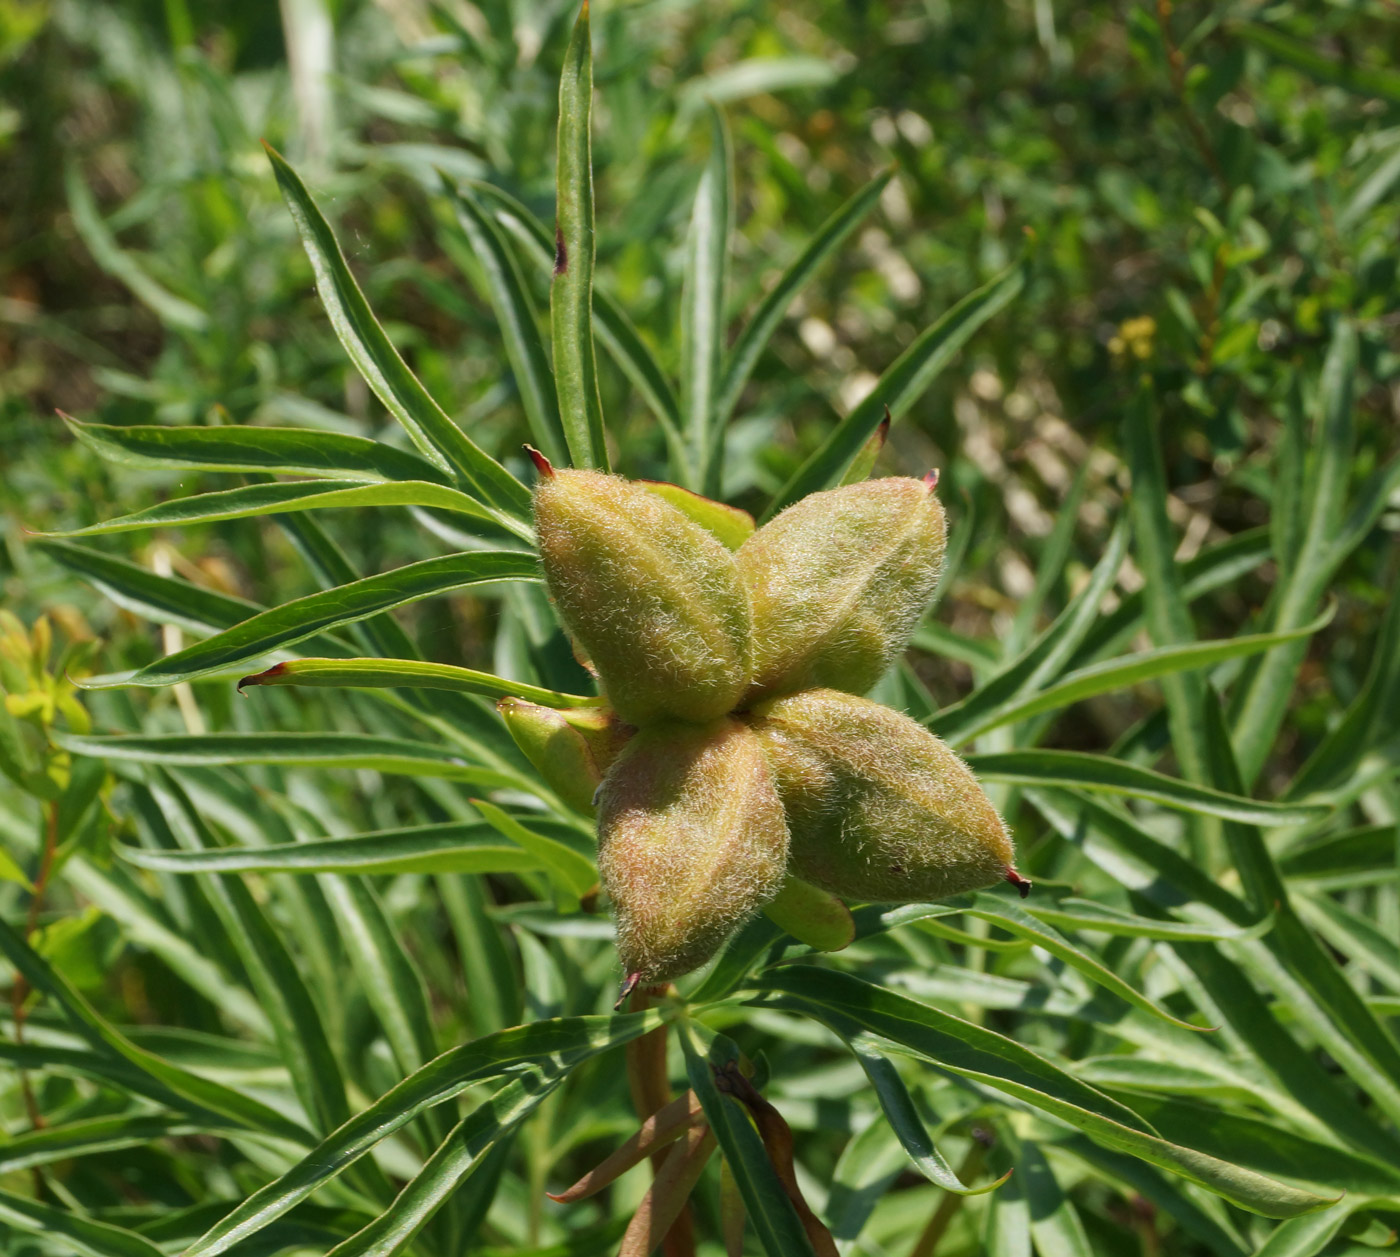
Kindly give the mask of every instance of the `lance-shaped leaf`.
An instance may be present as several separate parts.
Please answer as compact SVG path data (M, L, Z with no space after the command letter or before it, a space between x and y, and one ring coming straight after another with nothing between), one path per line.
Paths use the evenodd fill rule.
M351 1118L288 1171L247 1198L186 1249L182 1257L203 1257L222 1252L266 1227L316 1190L352 1165L380 1142L423 1112L458 1095L475 1083L510 1075L518 1077L478 1107L495 1113L520 1102L522 1093L541 1090L586 1059L634 1039L664 1024L659 1012L653 1011L606 1017L559 1018L505 1030L449 1050L396 1085L373 1104Z
M968 755L965 761L980 778L1034 785L1070 786L1151 800L1175 809L1261 825L1303 824L1327 814L1327 807L1266 802L1190 783L1111 757L1089 753L1031 748L1008 752Z
M161 659L124 678L107 679L94 688L122 685L163 686L219 672L330 629L363 620L394 607L478 584L502 580L534 580L540 575L533 555L509 551L479 551L428 559L294 600L255 615L214 636Z
M499 532L502 527L501 517L461 491L425 480L370 484L348 480L318 480L258 484L170 500L134 513L75 530L45 534L49 536L72 537L107 534L160 527L174 527L241 518L282 514L316 509L407 506L432 508L469 516ZM526 525L511 520L508 530L526 541L534 537Z
M457 188L444 179L444 185L462 229L481 268L526 415L533 441L551 461L563 464L566 460L567 437L561 424L553 376L540 334L538 315L518 263L493 216L482 205L470 184Z
M582 708L599 706L602 701L594 697L564 693L457 666L413 660L368 658L348 659L306 658L279 663L266 671L242 678L238 683L238 689L261 686L286 686L433 689L480 694L495 698L513 696L553 708Z
M295 428L239 426L196 427L159 425L107 425L87 423L62 415L72 433L107 461L130 466L232 472L252 472L335 477L365 481L429 481L444 484L449 478L439 466L418 454L352 434Z
M530 495L524 485L470 440L439 407L402 359L375 318L351 272L330 227L298 176L281 156L269 147L267 152L286 203L299 232L316 277L317 290L342 346L371 389L400 423L426 458L468 484L480 499L510 519L528 519Z
M715 423L721 425L727 422L766 345L793 301L828 257L834 253L871 211L894 174L892 169L878 175L852 196L826 220L765 296L730 351L714 407Z
M804 496L836 485L881 422L887 410L896 421L915 403L974 333L1019 294L1026 280L1026 264L1019 262L967 297L917 337L881 377L874 389L863 399L777 493L760 521L760 525Z
M1162 1139L1136 1114L1016 1042L846 974L801 965L771 970L764 976L763 989L780 996L779 1005L817 1017L847 1038L865 1031L897 1043L947 1072L985 1084L1024 1101L1086 1133L1098 1143L1175 1171L1246 1209L1272 1217L1290 1217L1326 1208L1332 1201Z
M592 60L589 8L585 0L568 44L560 83L559 106L555 259L551 292L551 316L555 379L560 415L574 465L608 470L608 465L592 328L592 297L595 248L591 144Z
M368 769L384 773L445 778L492 789L529 787L529 778L473 766L451 752L431 744L374 735L324 733L235 733L203 735L132 735L86 736L57 734L54 739L70 752L118 761L175 766L203 766L241 764L274 764L290 767Z
M202 851L174 851L119 845L118 853L133 865L171 873L222 872L380 874L411 873L476 873L529 871L542 867L542 860L485 823L448 822L440 824L379 831L348 837L254 846L223 847Z
M164 1257L162 1249L135 1232L93 1219L67 1209L59 1209L0 1189L0 1221L21 1231L40 1236L90 1257Z

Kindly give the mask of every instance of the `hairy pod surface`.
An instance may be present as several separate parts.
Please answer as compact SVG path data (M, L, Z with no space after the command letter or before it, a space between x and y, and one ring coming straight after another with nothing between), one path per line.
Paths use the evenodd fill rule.
M808 496L785 510L745 541L735 558L750 595L754 626L754 681L745 703L813 687L827 687L861 694L870 688L905 646L938 581L946 542L945 516L929 484L918 479L895 477L853 484Z
M774 778L755 734L738 720L723 719L704 726L673 724L642 729L626 746L605 778L599 797L598 864L602 881L615 905L619 949L626 977L649 984L677 977L703 964L738 927L776 895L784 880L789 838Z
M552 469L540 479L534 498L536 530L549 590L564 623L593 664L611 705L626 723L641 726L669 719L702 722L730 713L749 686L751 674L749 601L732 555L717 538L646 487L612 475L582 470Z
M753 711L753 727L772 765L791 833L791 874L842 897L873 902L910 902L938 899L994 884L1014 872L1014 849L1003 821L964 762L926 728L899 712L860 697L828 689L807 691L763 704Z

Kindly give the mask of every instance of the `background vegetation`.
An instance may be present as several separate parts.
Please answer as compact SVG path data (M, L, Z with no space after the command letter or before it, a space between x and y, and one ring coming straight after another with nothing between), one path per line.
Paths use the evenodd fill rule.
M1400 1210L1400 830L1400 599L1395 599L1400 380L1400 14L1392 0L1290 4L649 3L600 4L593 16L598 286L630 319L659 369L640 380L600 349L599 382L614 467L632 476L680 477L655 379L683 380L675 405L693 413L696 293L720 301L732 346L784 266L862 188L874 203L777 323L723 433L721 497L760 514L864 399L892 397L897 417L874 474L940 473L954 541L949 576L908 660L878 691L975 755L1038 886L1026 918L998 896L898 918L866 910L848 951L811 959L759 922L692 994L697 1019L671 1034L671 1080L705 1084L686 1052L744 1051L797 1139L796 1181L846 1252L1340 1254L1389 1242ZM497 326L507 291L483 238L518 260L521 294L542 309L547 281L521 212L481 191L489 232L471 239L441 181L482 181L553 221L558 83L576 11L558 3L95 3L0 0L0 601L0 936L13 997L0 1034L0 1246L6 1253L218 1251L221 1219L265 1183L288 1184L308 1147L407 1077L450 1077L461 1095L416 1117L234 1251L587 1253L613 1250L649 1181L644 1167L586 1205L546 1201L635 1127L616 1042L654 1023L556 1021L608 1012L617 980L606 915L579 912L521 851L520 824L586 855L582 819L541 795L486 704L401 690L259 690L240 703L227 675L163 688L76 691L64 676L140 669L251 612L483 541L460 520L420 506L186 523L73 543L34 540L242 481L198 466L113 465L55 418L179 429L295 427L412 448L339 343L259 137L290 155L392 341L445 412L517 474L541 403ZM356 628L358 650L453 663L570 691L586 685L534 587L516 583L422 601ZM1023 285L923 390L885 372L958 302L1026 258ZM448 1204L416 1238L457 1114L492 1114L502 1115ZM723 215L726 177L735 188L727 286L698 243ZM712 1169L694 1198L702 1251L719 1252L720 1179ZM413 740L415 763L347 753L327 733ZM524 1022L534 1033L488 1039L432 1076L414 1073L440 1052ZM786 1233L751 1200L749 1252ZM86 736L141 733L156 765ZM435 775L448 754L501 780ZM1222 1178L1197 1153L1285 1185ZM1107 1113L1178 1151L1107 1132ZM725 168L709 102L727 118L733 164ZM307 859L246 849L325 842ZM1051 1063L1035 1080L1016 1043Z

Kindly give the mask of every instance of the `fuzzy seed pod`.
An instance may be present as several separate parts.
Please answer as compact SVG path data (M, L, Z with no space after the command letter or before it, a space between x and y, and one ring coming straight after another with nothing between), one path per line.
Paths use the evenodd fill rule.
M745 704L807 688L828 687L861 694L870 688L904 648L934 589L941 569L946 537L944 514L928 481L900 477L861 482L808 496L782 512L744 543L735 558L750 595L754 626L754 681Z
M613 900L617 919L618 945L627 981L647 985L677 977L703 964L738 927L775 895L783 884L789 836L769 765L752 730L736 720L724 719L702 726L676 724L643 729L628 743L607 775L599 795L598 865L602 881Z
M912 902L939 899L1006 880L1020 881L1014 871L1014 850L1003 821L964 762L926 728L899 712L859 697L829 689L807 691L760 705L753 713L753 726L773 768L791 831L791 874L842 897L871 902Z
M563 622L597 670L610 703L625 722L639 727L669 718L703 723L730 712L748 687L751 676L749 603L732 555L715 536L647 488L616 476L583 470L549 469L540 479L534 498L536 529L548 587Z

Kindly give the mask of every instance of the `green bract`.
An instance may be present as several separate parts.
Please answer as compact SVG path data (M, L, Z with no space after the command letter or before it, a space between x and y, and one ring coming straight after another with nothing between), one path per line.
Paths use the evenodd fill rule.
M678 976L706 961L731 932L778 894L791 845L791 872L815 888L861 900L908 902L974 890L1015 874L1007 828L963 761L909 717L855 695L872 685L904 647L938 579L947 532L931 479L892 478L848 485L801 500L745 540L734 556L707 530L649 488L608 474L554 469L538 458L542 478L535 495L535 521L550 594L619 717L642 730L609 767L599 765L575 727L579 716L504 699L507 722L519 744L564 799L587 812L600 779L599 867L618 914L620 951L628 981L651 983ZM840 921L819 937L846 938Z

